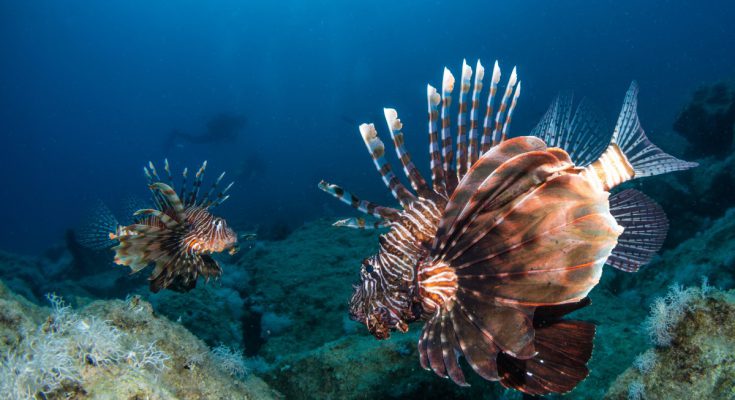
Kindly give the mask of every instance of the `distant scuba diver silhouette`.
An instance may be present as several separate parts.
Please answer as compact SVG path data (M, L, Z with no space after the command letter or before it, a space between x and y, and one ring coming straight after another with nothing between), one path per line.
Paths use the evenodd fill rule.
M175 129L169 135L166 142L167 147L180 146L185 143L196 144L201 144L223 142L230 142L235 140L240 130L244 128L246 124L246 119L241 116L225 113L215 115L206 122L206 130L203 134L195 135Z

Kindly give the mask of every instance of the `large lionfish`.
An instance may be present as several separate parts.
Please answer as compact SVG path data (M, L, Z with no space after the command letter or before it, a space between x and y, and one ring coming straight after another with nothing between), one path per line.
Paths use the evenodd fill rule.
M125 226L119 224L110 212L104 212L93 232L86 234L82 240L91 247L102 248L112 248L115 252L114 262L119 265L129 266L134 274L154 262L155 267L150 277L150 291L157 292L164 288L184 292L194 289L199 275L208 278L221 276L222 270L211 254L228 250L232 255L237 249L237 235L227 224L225 220L210 213L211 208L221 204L229 198L228 191L233 183L218 192L217 188L224 175L224 171L215 181L205 196L200 197L200 189L207 165L206 160L195 175L192 187L188 188L187 181L188 169L183 170L183 178L179 192L175 190L168 160L164 160L167 183L163 183L152 161L144 169L153 198L153 208L146 208L135 211L132 224Z
M455 158L450 130L450 108L455 79L445 67L441 95L430 84L427 88L431 187L420 174L404 146L403 126L394 109L383 110L397 154L415 194L401 183L384 157L385 150L373 124L362 124L359 130L382 178L402 208L383 207L357 197L339 187L322 181L320 188L357 209L378 219L374 224L359 217L340 221L334 225L363 228L386 227L390 230L379 238L379 252L361 263L360 282L354 288L349 307L351 318L364 324L377 339L388 338L391 330L408 331L408 323L420 319L426 320L418 345L422 367L463 386L467 384L459 362L460 355L483 378L534 395L569 391L587 376L595 329L592 323L563 319L565 315L589 304L588 293L599 281L604 263L624 271L636 271L661 248L669 224L659 206L637 190L625 190L610 196L610 189L630 179L690 168L696 165L672 157L647 140L636 113L638 85L631 84L610 141L602 138L600 128L583 103L573 112L571 98L558 98L530 136L508 138L508 130L521 88L514 68L493 119L493 104L501 72L495 62L482 127L479 118L484 69L478 60L472 85L472 69L464 62L462 68ZM472 86L471 107L467 129L468 93ZM437 125L441 117L441 141Z

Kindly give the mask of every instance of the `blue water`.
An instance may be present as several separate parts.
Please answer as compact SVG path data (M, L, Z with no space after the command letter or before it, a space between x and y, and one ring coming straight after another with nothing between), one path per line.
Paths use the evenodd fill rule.
M297 223L320 216L347 213L315 187L325 177L377 202L388 198L375 174L355 126L366 121L382 122L382 106L396 107L406 127L409 148L426 171L425 83L439 84L444 64L458 73L463 56L472 66L479 56L488 68L497 57L506 74L516 64L524 87L512 128L517 134L532 128L556 93L565 89L590 98L613 121L629 80L641 82L640 114L653 138L670 131L673 118L699 84L732 77L735 67L734 3L725 1L558 1L491 2L487 1L384 1L356 2L287 0L276 2L172 2L4 1L0 3L0 123L2 186L0 249L33 254L63 239L63 232L78 225L97 198L114 205L129 195L147 196L141 168L149 159L160 162L167 156L175 170L209 160L211 174L227 169L236 180L231 199L219 213L244 224ZM243 116L247 123L234 140L205 144L164 145L173 128L199 134L210 117L222 112Z

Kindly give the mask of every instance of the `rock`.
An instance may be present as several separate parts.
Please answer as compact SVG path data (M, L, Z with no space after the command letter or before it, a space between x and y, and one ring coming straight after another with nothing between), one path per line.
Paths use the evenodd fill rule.
M695 295L688 304L683 317L673 328L674 336L672 344L668 347L654 348L655 362L642 372L639 368L631 367L618 377L605 395L605 399L629 400L636 393L640 393L642 398L647 400L666 399L731 399L735 397L735 290Z
M720 82L711 85L702 87L694 93L692 100L679 115L674 124L674 129L688 139L690 146L686 156L699 158L709 156L724 157L732 152L735 133L735 89L732 85L725 82Z
M238 378L230 375L213 356L206 344L182 326L154 313L151 304L133 296L127 300L97 300L78 310L73 310L56 301L53 311L36 306L14 294L0 283L0 358L0 382L4 395L54 399L68 398L77 399L272 399L281 397L259 378L253 375ZM50 375L44 375L44 371L56 371ZM33 388L29 394L26 390L27 386ZM35 382L32 386L25 382Z

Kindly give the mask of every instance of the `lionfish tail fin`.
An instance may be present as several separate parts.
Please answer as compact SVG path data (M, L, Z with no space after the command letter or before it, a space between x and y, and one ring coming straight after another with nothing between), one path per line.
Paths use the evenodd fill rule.
M620 270L628 272L635 272L643 265L648 263L662 246L668 230L668 221L662 208L650 198L636 190L629 189L610 196L610 212L616 220L624 229L616 245L606 263Z
M543 395L551 393L565 393L570 391L588 376L589 371L586 365L592 355L595 327L592 323L570 320L559 320L537 327L535 333L535 348L538 353L533 357L525 360L512 357L502 352L498 357L498 373L502 385L533 395Z
M637 109L637 97L639 89L637 82L633 81L626 94L623 106L614 131L612 141L618 145L635 171L635 177L641 177L657 175L669 172L690 169L699 164L678 159L666 153L654 144L647 138L638 118Z
M97 201L97 203L93 208L86 220L75 233L76 240L83 246L95 250L100 250L109 249L115 244L120 224L110 209L101 201Z

